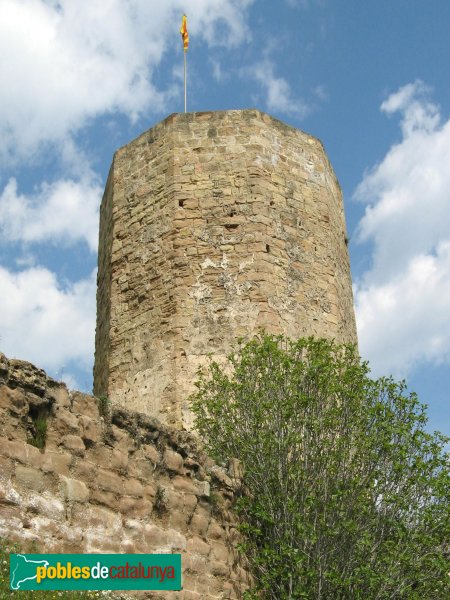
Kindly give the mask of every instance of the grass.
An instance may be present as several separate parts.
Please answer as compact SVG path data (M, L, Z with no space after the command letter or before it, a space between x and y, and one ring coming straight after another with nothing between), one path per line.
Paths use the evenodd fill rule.
M47 419L45 414L39 414L33 423L34 427L34 432L33 436L28 438L28 443L42 450L45 446L47 434Z
M97 398L99 411L101 416L105 418L109 417L110 411L110 399L106 396L99 396L101 397Z

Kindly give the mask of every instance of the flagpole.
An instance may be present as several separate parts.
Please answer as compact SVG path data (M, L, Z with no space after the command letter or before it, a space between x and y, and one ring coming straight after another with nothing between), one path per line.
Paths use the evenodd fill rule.
M186 50L184 50L184 111L186 114L187 110L187 96L186 87L187 89L186 82Z

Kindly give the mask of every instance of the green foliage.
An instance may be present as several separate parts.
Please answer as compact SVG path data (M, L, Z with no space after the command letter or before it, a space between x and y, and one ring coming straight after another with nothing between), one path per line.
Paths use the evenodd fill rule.
M42 450L45 446L47 434L47 418L46 414L40 413L33 421L33 426L34 430L32 436L28 438L28 443Z
M235 457L240 460L244 470L243 486L235 507L241 518L244 541L242 547L254 573L255 585L246 598L286 599L379 600L389 599L436 600L450 597L448 552L450 536L448 459L443 450L448 439L437 433L427 434L425 408L413 393L407 396L405 382L397 383L391 378L370 379L368 364L361 361L354 347L311 338L294 342L281 337L264 336L241 347L223 368L213 361L208 371L199 373L198 392L191 398L197 428L213 458L222 463Z
M101 397L97 398L99 411L100 415L105 418L108 418L110 414L110 401L109 397L105 396L99 396Z

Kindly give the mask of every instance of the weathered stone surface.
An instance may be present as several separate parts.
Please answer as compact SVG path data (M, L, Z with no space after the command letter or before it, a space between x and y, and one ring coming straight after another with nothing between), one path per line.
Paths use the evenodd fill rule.
M59 474L68 475L71 466L73 462L73 456L71 453L60 450L56 452L50 450L42 453L42 458L41 469L44 471L54 472Z
M28 456L27 447L28 445L21 441L8 440L4 438L0 438L0 455L7 457L17 460L25 464L28 462Z
M52 496L52 494L47 491L42 494L32 494L30 495L24 505L26 510L30 513L33 513L43 515L56 521L62 521L65 517L65 513L64 506L60 500Z
M72 403L72 411L76 414L81 414L85 416L89 417L93 419L98 419L99 415L98 403L95 398L87 394L84 394L77 391L73 391L70 395Z
M101 440L102 432L102 427L100 423L96 419L86 415L81 415L79 418L79 422L81 430L81 436L86 444L91 445L97 443ZM88 409L90 415L94 412L90 406Z
M16 470L16 480L18 484L30 490L42 492L45 488L45 482L43 473L35 468L17 465Z
M79 436L70 434L66 434L68 435L63 436L62 441L63 445L75 455L80 456L84 456L86 448L82 438Z
M203 539L198 536L195 536L188 540L187 547L188 552L193 554L197 554L203 556L209 556L211 549L210 545L206 543Z
M320 141L256 110L245 110L172 115L116 152L101 207L94 387L97 395L107 395L113 402L157 417L166 422L189 428L193 422L187 401L198 367L205 363L209 354L221 361L238 337L249 339L262 327L273 333L283 333L293 338L308 335L331 337L341 341L357 341L341 190Z
M28 407L26 400L22 391L20 390L10 388L6 385L0 385L0 408L7 409L13 414L20 416L25 415Z
M56 430L62 434L75 434L73 435L79 434L80 430L77 417L69 410L58 405L55 418L55 426Z
M104 469L98 469L95 480L97 486L101 489L112 492L116 494L123 494L123 481L119 476L112 472L108 471Z
M172 471L179 472L183 469L183 459L181 455L167 448L164 454L164 463L167 468Z
M62 476L60 478L62 494L64 499L70 502L86 502L89 498L89 491L85 483L81 481Z
M143 496L143 486L141 482L136 479L129 479L124 481L124 494L138 498Z

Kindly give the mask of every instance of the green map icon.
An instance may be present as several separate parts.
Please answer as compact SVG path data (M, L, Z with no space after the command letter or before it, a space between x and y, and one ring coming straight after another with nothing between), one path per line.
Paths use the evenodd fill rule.
M28 558L22 554L10 555L10 587L14 590L20 590L22 583L36 579L37 575L36 570L38 566L42 566L46 567L49 566L49 562L45 560L33 560Z

